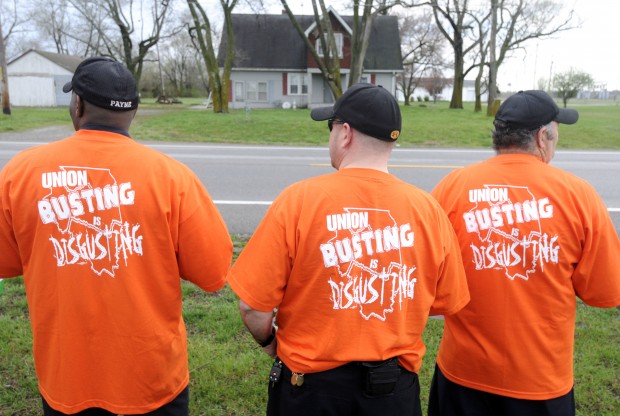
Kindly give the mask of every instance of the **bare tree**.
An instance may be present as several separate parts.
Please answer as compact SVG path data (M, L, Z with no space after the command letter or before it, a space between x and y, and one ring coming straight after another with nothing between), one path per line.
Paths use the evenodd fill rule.
M421 14L410 14L399 17L399 28L401 40L401 50L404 72L397 75L397 83L404 96L404 105L410 105L410 101L415 90L419 85L422 78L429 75L434 70L441 70L445 65L443 56L444 38L435 25L430 11L426 11Z
M32 21L38 28L39 35L52 42L57 53L64 54L73 54L69 46L70 38L65 34L73 31L70 27L71 17L67 0L34 0L32 3L33 6L29 13Z
M105 22L107 18L103 10L97 7L92 7L81 10L91 13L87 19L67 0L30 0L29 4L31 5L28 15L31 24L36 26L36 39L37 47L46 50L52 48L58 53L79 56L88 56L94 54L103 49L100 33L106 31L113 32L114 28Z
M490 37L488 46L489 48L489 72L487 92L487 116L494 116L497 110L497 106L494 105L497 95L497 75L498 69L496 53L496 46L498 27L498 10L499 6L498 4L499 0L491 0L490 21Z
M162 74L164 78L161 82L167 83L174 96L191 96L195 88L204 90L200 76L205 72L200 62L203 59L199 51L194 47L187 31L186 30L160 45L162 51L159 57Z
M333 23L323 0L312 0L313 11L316 24L316 28L313 35L319 43L322 55L321 57L312 41L305 33L296 17L292 12L286 0L281 0L282 5L299 35L304 41L308 50L316 62L334 97L338 98L343 93L339 52L337 47L333 29ZM374 18L377 14L385 14L392 8L401 3L400 1L376 0L352 0L353 24L351 36L351 60L348 86L360 81L363 73L363 67Z
M492 7L487 14L483 16L480 16L475 13L471 15L475 22L475 26L477 30L477 36L476 43L478 47L476 55L473 60L477 67L477 72L475 80L475 99L474 112L482 112L482 95L488 88L488 80L483 80L487 61L487 55L490 48L489 46L488 33L488 21L493 12ZM482 89L485 84L487 88Z
M490 43L489 80L487 115L493 116L493 103L497 97L497 75L501 65L510 52L523 46L523 44L532 39L546 38L559 32L575 28L571 24L573 16L572 10L565 16L561 16L562 4L552 0L492 0L492 8L497 13L495 20L491 22L490 35Z
M463 109L463 91L464 79L468 72L477 65L471 66L465 70L465 56L477 45L474 41L468 45L464 45L467 38L466 32L474 27L468 4L468 0L430 0L435 20L440 30L452 47L453 51L454 75L453 92L450 104L451 109Z
M45 0L37 0L31 14L31 18L41 29L43 38L40 42L45 45L51 38L58 53L66 53L78 56L110 55L120 60L121 53L115 54L110 54L105 46L105 40L109 39L117 44L121 43L114 26L107 13L104 9L96 4L82 0L54 0L53 4ZM52 8L50 20L49 12L50 5Z
M304 30L291 10L286 0L280 0L285 11L299 35L303 40L306 46L324 77L334 97L337 98L341 95L343 91L340 72L340 63L338 55L338 51L330 17L323 0L312 0L313 11L316 24L316 37L320 44L323 57L320 56L310 38L305 35Z
M420 81L420 86L426 89L433 98L433 102L437 101L438 97L442 92L445 87L450 84L450 80L445 79L441 71L437 68L433 68L430 73L430 76L425 78Z
M7 68L7 46L9 39L25 21L24 19L19 17L17 0L7 3L0 2L0 84L2 107L3 114L7 115L11 114L10 98Z
M387 14L389 10L400 3L399 1L377 0L379 1L367 0L362 1L358 0L353 0L353 25L351 39L351 62L349 80L349 86L359 82L363 74L363 66L367 50L373 22L375 16L379 14ZM362 12L360 15L360 8Z
M108 55L124 63L134 76L135 80L139 83L145 63L151 50L164 35L163 30L169 13L171 0L99 0L95 3L89 0L67 0L78 12L93 30L88 38L78 40L86 43L93 53ZM149 16L143 16L146 9ZM145 1L149 4L145 7Z
M206 65L209 78L214 112L218 112L229 113L228 104L228 88L234 55L235 44L232 20L232 12L237 4L238 0L219 0L224 14L224 28L227 37L226 50L223 72L220 74L212 36L211 23L203 7L199 4L197 0L186 0L193 20L193 25L190 29L189 33L196 46L201 52Z

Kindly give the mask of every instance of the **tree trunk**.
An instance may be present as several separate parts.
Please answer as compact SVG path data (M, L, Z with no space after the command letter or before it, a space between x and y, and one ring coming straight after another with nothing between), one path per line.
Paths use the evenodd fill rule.
M211 92L213 109L215 113L229 112L228 101L228 88L231 68L234 56L234 36L231 17L232 11L237 3L236 1L228 2L224 0L220 0L225 16L225 29L229 37L227 40L227 55L225 59L225 67L221 77L212 40L210 21L202 6L195 0L186 0L194 23L195 37L204 60L208 73Z
M354 17L353 30L351 42L351 52L352 56L351 63L349 80L348 85L350 86L359 82L363 74L363 66L368 45L373 21L372 6L373 0L365 0L363 14L360 21L359 11L358 13L359 0L356 0L354 8Z
M454 49L454 80L453 91L449 109L463 109L463 102L462 95L464 83L464 59L462 49L462 39L459 39L457 44L455 44Z
M5 44L4 40L1 21L0 24L0 77L1 83L0 88L2 92L2 108L3 114L7 115L11 114L8 79Z
M220 0L224 11L225 21L225 28L228 40L224 65L222 76L222 87L220 92L221 98L221 111L227 113L229 112L229 98L228 94L229 92L230 78L235 52L235 38L232 21L232 12L238 1L235 0L229 3L223 0Z
M312 0L315 21L318 33L318 39L323 50L323 58L319 57L317 50L310 40L305 34L305 29L301 27L295 16L292 12L286 0L281 0L281 4L298 34L304 42L308 50L317 64L335 100L343 94L340 72L340 64L337 54L333 60L330 52L335 48L335 41L333 33L331 29L331 21L322 19L324 15L326 19L330 19L323 1L319 1L319 5L317 5L316 0ZM333 48L328 45L333 45Z
M497 20L498 0L491 0L491 23L489 45L489 77L487 91L488 95L487 106L487 116L496 116L493 109L495 108L493 104L497 98L497 76L498 64L496 60L496 49L497 27Z
M406 106L410 106L410 93L409 95L406 91L404 94L404 105Z
M475 105L474 112L481 112L482 110L481 97L481 84L482 74L482 70L481 68L475 80Z

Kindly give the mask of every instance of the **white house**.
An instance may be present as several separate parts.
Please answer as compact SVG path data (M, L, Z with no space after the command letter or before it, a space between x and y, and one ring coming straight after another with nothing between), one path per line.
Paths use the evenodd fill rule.
M11 104L15 106L68 106L72 94L62 93L62 88L66 82L70 81L76 68L83 58L75 56L39 51L31 49L13 60L7 64L7 71Z

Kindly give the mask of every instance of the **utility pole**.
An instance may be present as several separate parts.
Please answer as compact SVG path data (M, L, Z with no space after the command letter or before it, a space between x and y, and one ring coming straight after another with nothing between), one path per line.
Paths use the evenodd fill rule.
M552 81L553 65L553 61L551 61L549 72L548 89L548 91L551 95L552 87Z

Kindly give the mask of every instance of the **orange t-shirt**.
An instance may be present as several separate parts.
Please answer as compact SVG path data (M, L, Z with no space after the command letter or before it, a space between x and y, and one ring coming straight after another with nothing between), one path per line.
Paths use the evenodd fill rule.
M232 243L220 214L197 177L184 165L123 135L106 131L80 130L69 138L26 150L14 157L0 173L0 277L24 276L33 334L34 359L41 393L50 406L65 413L74 413L90 407L99 407L121 414L145 413L168 403L186 387L189 381L186 332L182 316L180 276L208 291L218 290L224 285L232 254Z
M573 387L573 349L577 294L589 306L612 307L620 304L620 243L609 215L601 199L587 182L571 174L549 165L530 155L515 154L498 156L453 172L438 184L433 194L444 208L453 224L460 243L471 295L471 302L456 314L446 317L443 338L440 345L437 362L441 370L448 379L463 386L509 397L532 400L546 400L566 394Z
M350 168L299 182L287 188L275 201L229 273L228 282L240 298L254 309L268 312L277 307L277 354L292 371L309 373L327 370L353 361L380 360L398 356L401 364L410 371L418 372L425 349L421 336L429 314L451 314L463 307L470 300L455 234L444 212L430 195L386 173L369 169Z

